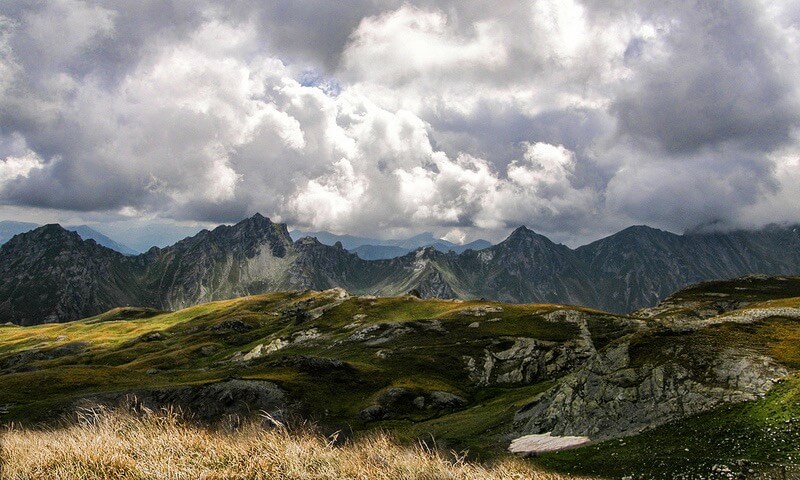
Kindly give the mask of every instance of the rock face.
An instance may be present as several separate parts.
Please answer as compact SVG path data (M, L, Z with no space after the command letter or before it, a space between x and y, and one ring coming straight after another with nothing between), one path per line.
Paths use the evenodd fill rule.
M310 237L292 242L285 225L277 224L258 214L235 225L202 232L164 249L155 248L138 256L124 256L52 224L15 237L0 248L0 318L23 325L74 320L126 305L172 310L208 301L282 290L343 288L354 294L397 295L413 291L423 298L486 298L510 302L536 302L581 304L621 313L651 305L674 290L694 282L714 278L728 278L756 272L775 274L800 273L800 229L772 227L758 232L677 235L645 227L634 227L575 250L556 244L524 227L517 228L504 242L481 250L443 253L430 246L393 259L368 261L340 247L324 245Z
M556 435L577 435L599 440L634 434L646 429L713 408L723 403L751 400L765 393L778 381L788 374L786 369L769 358L738 351L728 350L721 352L714 358L695 356L681 348L668 349L659 353L662 357L658 362L635 365L629 353L630 343L624 342L600 352L582 368L561 380L557 385L517 412L514 421L515 430L522 434L534 434L550 432Z
M483 357L465 357L466 370L471 381L475 384L481 386L531 384L546 380L557 378L579 367L595 356L596 349L588 329L587 321L588 315L576 310L558 310L544 316L550 321L574 323L580 329L577 339L562 343L545 341L522 337L517 337L504 342L496 343L494 347L484 349ZM472 314L482 315L486 313L472 310Z
M204 231L164 249L152 249L143 256L148 268L145 277L146 289L157 299L159 308L174 310L209 301L289 288L288 271L296 255L292 248L292 243L285 225L275 224L259 214L234 226L220 226L211 231Z
M576 343L572 342L561 344L526 338L515 338L510 346L485 349L482 357L465 357L466 370L471 381L478 386L530 384L558 377L569 371L579 363L588 359L592 352L578 347Z

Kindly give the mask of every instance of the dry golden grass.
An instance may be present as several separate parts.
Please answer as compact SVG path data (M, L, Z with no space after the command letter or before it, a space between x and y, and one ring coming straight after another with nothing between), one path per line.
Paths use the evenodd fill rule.
M556 480L564 477L538 471L522 460L509 459L490 466L458 460L421 446L414 448L399 446L384 434L377 434L338 446L324 436L308 431L294 432L279 427L267 429L253 422L236 429L214 430L197 427L182 421L179 415L170 412L133 414L121 411L93 411L78 422L58 428L46 430L8 428L0 432L0 477L4 480L40 479L339 479L515 479Z

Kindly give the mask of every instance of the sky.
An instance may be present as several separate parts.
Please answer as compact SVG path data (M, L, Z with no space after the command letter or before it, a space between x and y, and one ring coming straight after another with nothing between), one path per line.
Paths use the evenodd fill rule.
M295 228L380 237L401 237L428 230L455 243L480 238L496 241L521 224L568 245L579 245L639 223L680 233L689 229L757 228L767 223L800 222L800 1L732 0L550 0L481 2L472 0L382 0L166 1L0 0L0 219L90 224L123 240L134 232L197 228L238 221L257 212Z

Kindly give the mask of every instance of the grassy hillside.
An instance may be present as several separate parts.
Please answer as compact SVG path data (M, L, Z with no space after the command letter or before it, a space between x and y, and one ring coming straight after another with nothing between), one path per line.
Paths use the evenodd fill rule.
M516 414L583 369L598 355L626 344L630 362L616 377L666 364L684 366L690 379L710 388L719 388L709 368L731 353L778 363L791 374L767 395L749 403L727 404L636 435L535 458L529 461L554 471L616 477L635 475L670 478L681 473L708 476L715 464L744 472L794 471L800 451L800 376L800 321L791 313L800 307L799 278L748 280L701 285L677 294L656 314L627 317L576 307L553 305L519 305L477 301L421 300L411 296L384 298L348 296L342 291L276 293L210 303L174 312L122 307L82 321L26 327L0 326L0 422L32 426L72 412L88 400L115 406L134 393L137 402L153 407L172 402L181 404L203 424L257 415L260 409L291 423L311 419L323 434L358 435L365 431L385 430L400 442L434 441L438 447L483 460L503 458L510 439L521 434ZM735 305L714 315L696 314L702 301ZM28 431L14 441L44 441ZM75 435L78 427L69 427L58 434Z
M0 405L8 404L7 420L39 420L51 418L53 409L90 394L132 391L215 381L232 377L273 381L303 402L303 410L312 413L327 410L323 424L358 423L358 411L370 405L386 389L399 386L416 392L443 391L465 397L495 395L491 392L473 392L465 376L462 356L480 354L485 347L507 343L518 337L533 338L556 345L573 341L577 334L576 324L547 320L543 315L565 307L546 305L499 305L475 302L420 300L413 297L380 298L360 297L338 298L339 291L270 294L210 303L176 312L165 313L130 308L118 309L81 321L32 327L0 326ZM289 343L282 349L249 362L231 361L232 357L250 352L253 348L281 339ZM626 333L627 323L606 315L613 327L608 331L598 329L598 338ZM336 359L332 367L309 365L308 358ZM479 309L502 309L486 317ZM364 337L366 341L348 340L355 335ZM482 326L470 328L476 321Z

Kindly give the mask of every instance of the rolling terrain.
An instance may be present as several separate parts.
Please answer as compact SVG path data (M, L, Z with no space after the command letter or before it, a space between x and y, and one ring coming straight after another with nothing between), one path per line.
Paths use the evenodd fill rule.
M31 422L49 421L82 405L133 403L150 407L181 405L196 421L207 422L264 411L281 421L312 420L325 432L361 432L381 428L402 442L434 437L439 447L467 452L479 460L502 456L512 439L531 434L582 435L595 442L579 449L539 455L532 462L562 472L615 477L670 478L678 474L708 477L715 466L767 476L781 468L797 473L800 412L800 278L752 276L729 281L703 283L675 293L657 307L626 316L558 304L505 304L494 302L349 295L345 290L282 292L213 302L171 312L125 306L80 321L26 327L0 326L0 421Z

